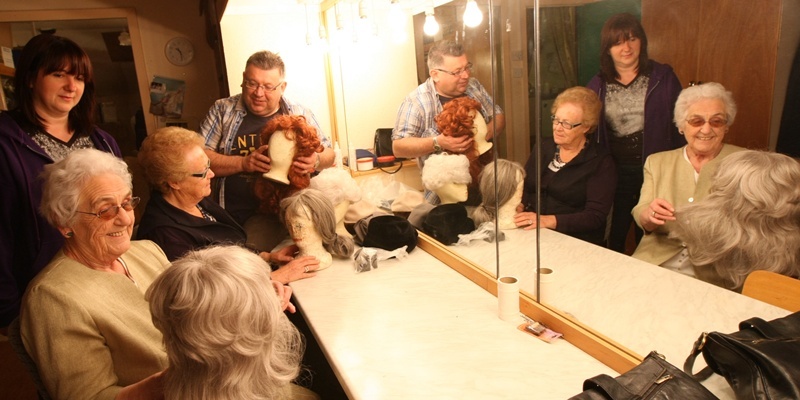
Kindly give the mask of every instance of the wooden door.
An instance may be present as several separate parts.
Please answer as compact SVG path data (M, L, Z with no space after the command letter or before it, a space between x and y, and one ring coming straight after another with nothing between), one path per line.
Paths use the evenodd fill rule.
M749 148L767 149L769 144L770 126L781 12L781 0L764 0L756 2L745 0L642 0L642 22L649 40L649 54L653 59L672 65L685 88L692 81L719 82L733 93L739 110L725 142Z

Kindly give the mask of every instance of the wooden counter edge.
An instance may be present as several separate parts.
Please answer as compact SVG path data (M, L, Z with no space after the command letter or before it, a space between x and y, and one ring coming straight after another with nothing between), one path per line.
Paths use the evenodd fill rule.
M621 374L631 369L642 361L643 357L628 349L596 331L579 323L572 318L544 304L538 303L531 297L525 294L520 295L520 311L525 315L544 324L553 330L563 334L565 340ZM452 252L439 242L420 231L419 236L418 247L425 251L493 295L497 297L497 284L495 278L470 261Z

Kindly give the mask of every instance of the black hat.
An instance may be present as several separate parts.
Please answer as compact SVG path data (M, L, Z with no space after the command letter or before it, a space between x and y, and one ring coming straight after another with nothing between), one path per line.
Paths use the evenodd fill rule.
M463 204L445 204L437 206L431 210L425 218L422 225L422 231L445 245L450 245L459 241L458 234L468 234L475 230L474 221L468 217L466 209Z
M392 251L407 245L406 252L410 253L416 247L418 235L416 229L404 218L392 215L375 215L358 220L354 227L355 232L354 239L357 244L363 247L372 247Z

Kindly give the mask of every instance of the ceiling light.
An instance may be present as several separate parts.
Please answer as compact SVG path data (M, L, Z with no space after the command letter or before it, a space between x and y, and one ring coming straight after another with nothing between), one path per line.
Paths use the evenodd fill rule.
M131 39L129 32L125 31L124 31L119 34L118 39L120 47L121 46L132 46Z
M426 12L426 16L425 21L423 26L423 30L426 35L432 36L439 32L439 25L435 18L433 9L429 10L431 11Z
M475 0L468 0L467 2L465 11L463 17L464 24L469 27L477 27L482 21L483 16Z

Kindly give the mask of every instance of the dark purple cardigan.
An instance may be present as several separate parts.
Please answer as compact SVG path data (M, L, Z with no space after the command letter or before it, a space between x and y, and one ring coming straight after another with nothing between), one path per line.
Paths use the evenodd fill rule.
M686 144L685 138L679 132L673 121L674 105L677 98L682 89L680 82L670 66L650 60L652 66L645 101L645 114L642 161L644 162L649 155L658 152L670 150L680 147ZM603 105L601 115L605 116L605 105L606 85L600 73L597 73L586 86L597 93ZM603 118L595 134L595 141L608 148L608 131Z
M6 327L18 314L21 298L28 284L41 269L46 266L63 244L63 238L57 229L51 226L40 214L38 209L42 198L42 183L39 176L45 165L53 163L52 159L47 155L17 123L8 112L1 112L0 118L0 192L0 268L0 326ZM121 152L115 140L107 133L96 128L90 137L96 148L121 157Z

